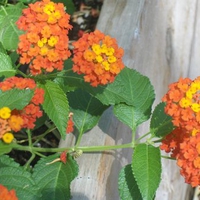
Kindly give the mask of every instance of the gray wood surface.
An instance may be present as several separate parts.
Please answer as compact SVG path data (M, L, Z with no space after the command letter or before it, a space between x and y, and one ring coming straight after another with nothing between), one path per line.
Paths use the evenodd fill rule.
M177 81L179 77L185 77L196 78L199 74L199 69L200 57L199 55L200 41L199 37L200 33L200 1L196 0L113 0L105 0L98 23L96 28L110 35L118 40L119 45L125 49L124 63L129 67L136 69L145 75L149 77L155 88L156 94L156 100L154 106L158 103L166 91L169 83ZM78 178L72 183L72 190L73 200L118 200L117 181L120 168L131 161L131 151L127 149L125 150L112 151L101 154L85 154L77 160L80 165L80 172ZM106 145L126 143L130 141L131 135L129 128L122 124L113 116L110 108L103 116L98 125L93 130L86 133L80 145ZM188 185L184 183L184 179L179 175L179 170L174 161L163 160L162 164L163 166L162 181L156 195L156 200L188 200L191 193L191 189ZM70 134L65 141L61 141L61 146L72 145L75 139ZM146 123L138 128L138 136L148 131L148 123Z

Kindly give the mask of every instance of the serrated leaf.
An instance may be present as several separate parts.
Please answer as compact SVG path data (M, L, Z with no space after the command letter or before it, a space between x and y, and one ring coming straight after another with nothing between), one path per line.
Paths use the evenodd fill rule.
M11 158L7 155L1 155L0 158L0 168L3 167L19 167L19 164L15 162L13 158Z
M165 104L163 101L162 103L158 104L154 110L154 111L151 118L150 127L151 133L158 137L162 137L170 133L174 128L172 121L172 120L171 116L167 115L164 110Z
M68 98L70 106L70 109L73 113L73 120L77 129L78 129L80 133L83 133L88 130L94 127L98 122L101 116L105 109L109 108L108 107L104 105L98 100L85 91L80 89L73 92L71 92L68 94Z
M0 43L0 53L7 54L7 53L3 46L1 42Z
M133 106L139 110L144 111L150 110L150 109L155 98L154 89L152 85L149 80L149 78L142 75L138 72L135 70L126 67L119 73L120 74L116 77L114 82L105 86L92 87L87 83L85 83L83 77L72 72L71 71L66 73L66 84L79 87L87 91L100 100L103 104L108 105L115 105L121 103L125 103L125 104Z
M6 154L10 152L12 149L12 147L10 145L6 144L2 141L0 141L0 155Z
M129 164L122 168L119 175L118 186L119 184L119 191L120 199L123 200L143 200L139 189L136 181L133 175L132 168L131 169L131 164Z
M23 32L18 29L15 23L21 15L22 11L23 7L24 8L23 4L20 3L15 5L10 5L7 7L1 6L0 9L0 40L2 43L5 49L10 50L16 50L19 40L19 35L23 33Z
M159 148L150 145L144 144L141 144L137 145L133 154L132 165L132 170L136 181L142 196L143 200L153 200L153 198L158 187L161 179L161 157Z
M151 110L144 111L140 110L139 111L136 107L128 105L122 103L114 106L114 113L117 118L122 122L127 125L132 129L130 130L135 130L136 127L143 122L149 119L151 112Z
M41 196L39 190L39 189L35 184L32 178L30 173L26 171L21 167L1 167L0 170L0 183L9 189L14 189L16 192L18 199L23 200L31 200L42 199L40 198Z
M16 70L14 69L12 65L12 61L10 57L7 55L1 52L0 53L0 76L11 77L9 76L14 76L16 72Z
M64 164L60 161L52 164L48 164L60 156L58 154L54 154L45 158L43 158L35 165L33 173L33 177L39 187L42 194L42 199L61 200L66 200L70 199L71 195L70 194L70 184L73 179L78 175L78 166L76 162L72 157L68 155L66 164Z
M42 106L44 110L48 116L54 123L58 129L63 139L65 138L66 134L66 128L68 119L69 109L68 101L66 96L62 89L55 83L52 81L47 80L45 84L41 85L41 86L45 91L44 101L42 105Z
M24 90L16 89L11 89L13 90L5 91L0 90L0 108L4 107L5 106L9 107L12 111L14 109L21 110L29 103L32 98L34 91L29 89Z

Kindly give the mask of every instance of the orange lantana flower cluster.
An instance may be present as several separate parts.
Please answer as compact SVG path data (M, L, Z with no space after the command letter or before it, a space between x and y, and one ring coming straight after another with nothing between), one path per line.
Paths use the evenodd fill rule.
M32 89L34 90L34 94L29 104L22 109L24 110L13 110L10 115L14 115L22 118L23 119L23 123L22 128L26 128L33 129L35 125L36 118L37 118L41 117L43 113L42 112L40 108L40 104L42 104L44 100L44 91L42 88L38 88L34 80L29 78L10 77L10 78L5 79L4 81L0 83L0 89L3 91L7 91L16 88L23 90L24 89ZM17 123L14 121L17 121L17 117L16 119L13 119L13 123ZM19 130L14 130L17 131Z
M74 49L73 53L74 53L73 61L74 63L73 67L73 71L79 74L84 74L84 79L86 82L90 82L91 85L95 87L99 85L104 85L113 82L116 76L124 67L122 60L123 53L123 49L118 47L117 43L115 39L96 30L96 31L89 33L84 34L79 40L73 43Z
M1 138L4 142L9 144L10 143L13 141L14 137L12 133L12 131L16 131L14 132L21 130L23 124L23 120L22 117L11 113L11 112L10 108L6 107L4 107L0 109L0 140Z
M54 69L59 70L63 70L63 60L67 59L70 55L70 51L68 49L68 32L72 27L69 23L70 16L65 11L64 5L61 3L56 4L48 0L41 0L43 1L38 1L33 4L29 4L29 7L23 10L23 14L17 22L18 29L25 31L25 33L19 37L20 42L19 43L17 52L21 55L20 60L21 64L30 64L30 72L34 75L40 74L43 72L52 72Z
M178 166L181 168L181 175L185 176L185 181L190 184L194 187L200 185L200 77L197 77L193 82L190 78L181 79L177 82L174 83L169 86L169 90L165 96L163 97L163 101L166 102L165 112L172 117L172 122L176 128L169 134L164 138L160 147L161 149L166 151L167 153L171 152L171 157L176 158Z
M13 189L9 191L6 187L0 184L0 199L3 200L18 200L18 198L17 198L15 190L13 190Z

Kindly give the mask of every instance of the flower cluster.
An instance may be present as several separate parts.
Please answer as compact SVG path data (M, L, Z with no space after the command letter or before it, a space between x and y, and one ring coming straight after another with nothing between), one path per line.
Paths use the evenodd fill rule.
M15 190L10 190L10 192L7 188L0 184L0 199L3 200L18 200L18 198L17 198Z
M30 64L30 71L33 75L40 74L43 72L52 72L54 69L59 70L63 70L63 60L67 59L70 55L70 51L68 49L68 32L72 27L69 23L69 19L70 17L65 11L64 5L61 3L56 4L48 0L41 0L43 1L38 1L33 4L29 4L29 7L23 10L23 14L16 23L19 29L26 32L19 37L20 42L19 43L17 52L21 55L20 60L21 64Z
M190 184L194 187L200 185L200 77L198 77L193 81L188 78L183 79L179 79L179 81L174 83L169 86L169 90L165 96L163 97L163 101L166 102L165 112L173 118L172 122L176 128L169 134L164 138L160 147L161 149L166 151L167 153L171 152L171 157L176 158L178 166L181 168L181 175L185 176L185 181Z
M16 109L11 112L11 115L17 116L14 119L14 116L11 120L13 124L17 124L18 120L19 122L19 117L23 119L23 123L22 128L26 128L33 129L35 125L36 118L38 118L42 116L42 112L40 108L40 104L42 104L44 100L44 90L40 88L38 88L34 80L29 78L10 77L10 78L5 79L4 81L0 83L0 88L2 91L6 91L17 88L22 90L25 89L32 89L34 90L34 94L31 100L28 105L23 108L23 110L16 110ZM20 130L17 128L13 129L11 130L18 131Z
M118 47L117 43L115 39L96 30L96 31L89 33L84 34L79 40L73 43L74 49L73 51L74 55L73 60L74 64L73 67L73 71L79 74L84 74L84 78L85 82L90 82L91 85L95 87L99 85L105 85L109 83L113 82L116 76L124 67L122 60L123 53L123 49Z
M22 128L23 122L23 121L22 117L11 113L11 112L10 108L6 107L4 107L0 109L0 140L1 138L4 142L9 144L10 143L13 141L14 137L12 133L12 131L18 131Z

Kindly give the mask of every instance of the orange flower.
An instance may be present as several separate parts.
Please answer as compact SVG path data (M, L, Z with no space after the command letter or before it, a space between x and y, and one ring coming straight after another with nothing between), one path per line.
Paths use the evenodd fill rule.
M187 78L183 79L179 79L179 81L170 85L169 88L170 88L166 95L163 97L163 101L166 102L165 112L173 118L172 122L173 122L175 126L180 127L189 131L192 132L194 128L200 130L200 122L199 118L200 114L200 93L199 95L200 89L200 77L198 77L193 81Z
M115 39L105 35L97 30L89 34L85 34L77 41L73 43L74 47L74 54L73 63L74 61L73 71L79 74L84 74L84 79L86 82L90 82L91 85L95 87L99 85L105 85L109 83L113 82L116 76L124 67L122 60L123 53L123 49L118 47Z
M13 190L13 189L9 191L6 187L0 184L0 199L3 200L18 200L18 198L17 198L15 190Z
M17 132L18 131L22 129L20 128L30 128L30 129L34 128L36 119L42 116L42 112L40 108L40 104L43 103L44 99L44 90L40 88L37 88L37 86L34 80L29 78L10 77L10 78L5 79L4 81L0 83L0 90L5 91L16 88L21 89L34 89L34 94L29 104L22 109L24 110L14 110L11 112L11 116L8 121L9 125L13 131Z
M68 32L72 27L69 23L69 19L70 17L65 11L64 5L61 3L55 3L48 0L42 0L29 5L29 7L23 10L23 14L17 22L18 29L25 31L25 33L19 37L20 42L19 43L17 51L21 56L20 61L21 64L30 63L30 71L33 75L40 74L44 72L52 72L54 69L59 70L63 70L63 61L70 56L70 52L68 49Z
M200 132L196 132L194 136L191 136L192 134L183 129L177 128L169 134L162 140L162 144L161 144L159 149L164 150L168 153L172 152L171 157L176 159L177 161L177 165L181 168L180 171L181 175L184 176L186 183L188 183L192 185L192 187L196 187L196 186L200 185Z

